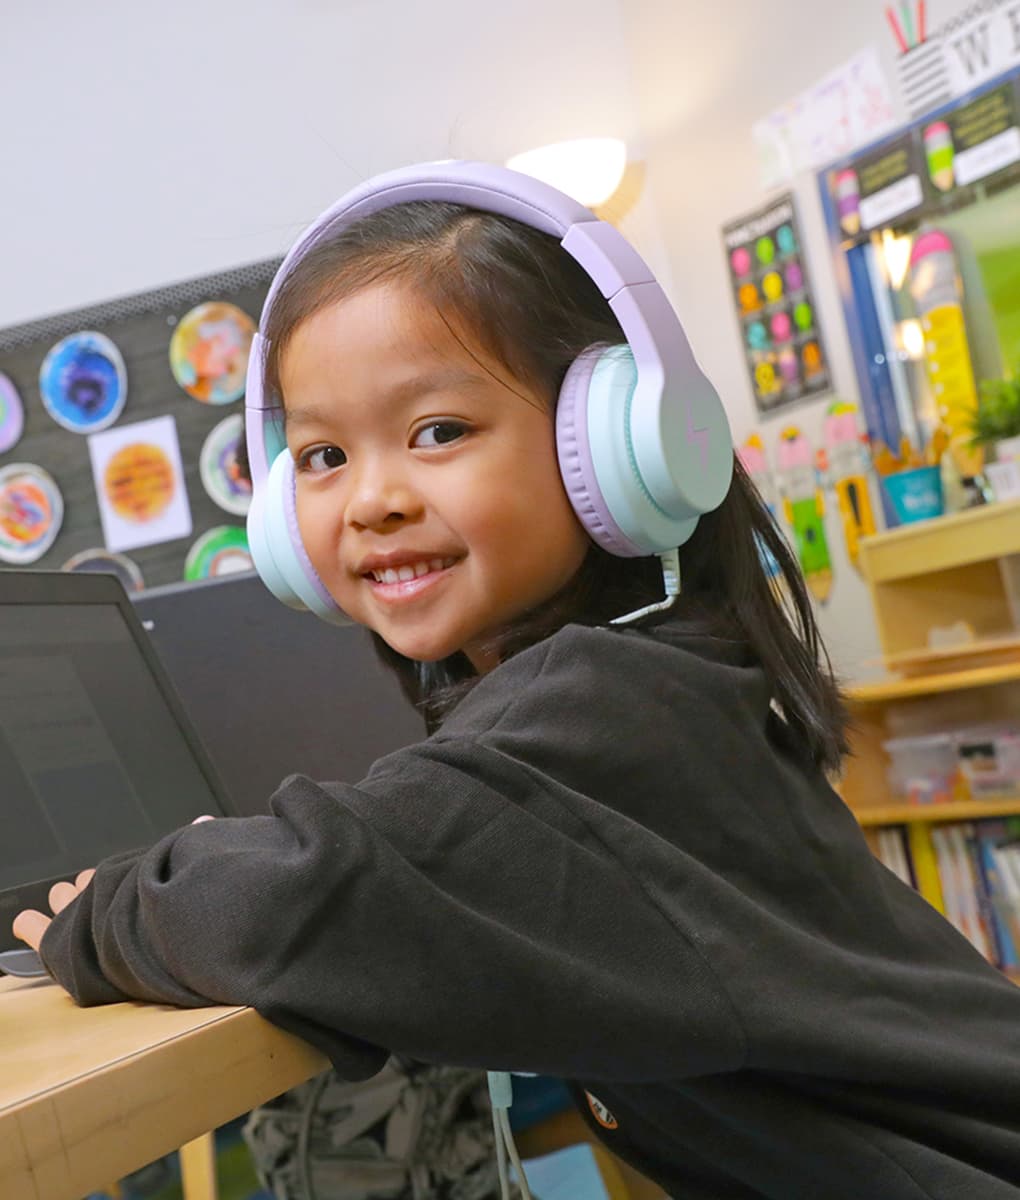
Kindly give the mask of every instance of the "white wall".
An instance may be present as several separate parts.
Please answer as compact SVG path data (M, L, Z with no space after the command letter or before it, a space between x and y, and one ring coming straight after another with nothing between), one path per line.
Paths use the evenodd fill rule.
M157 7L131 0L52 0L4 5L0 44L0 326L278 255L302 226L354 183L376 172L418 160L457 156L504 160L509 154L551 141L596 133L633 139L637 133L626 71L620 71L621 17L617 0L512 0L498 7L454 0L181 0Z
M866 46L876 45L894 90L894 56L879 0L853 5L820 4L799 0L763 4L758 0L729 0L717 5L669 0L622 0L632 77L652 195L660 217L666 254L672 269L673 296L700 361L724 397L738 444L754 428L761 429L768 449L774 453L778 429L793 422L801 426L814 446L820 446L824 410L833 397L781 410L763 421L757 413L746 369L721 240L721 225L766 202L772 194L761 189L751 131L753 123L800 93ZM834 502L830 503L826 526L836 579L831 598L819 611L821 628L838 669L852 678L875 674L879 647L865 586L849 562ZM797 178L795 190L822 329L838 396L857 402L859 396L814 175Z

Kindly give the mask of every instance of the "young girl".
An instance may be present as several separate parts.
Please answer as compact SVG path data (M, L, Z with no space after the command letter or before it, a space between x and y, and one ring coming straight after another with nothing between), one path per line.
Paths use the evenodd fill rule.
M255 561L276 593L334 620L340 611L369 627L433 729L426 742L383 758L358 785L288 778L273 796L271 817L206 821L100 865L93 878L55 888L55 919L22 913L16 927L81 1005L135 998L185 1005L243 1002L324 1050L348 1079L368 1078L394 1053L433 1063L535 1072L569 1080L580 1111L609 1146L676 1197L829 1200L994 1200L1020 1197L1020 993L919 897L873 859L852 816L826 781L846 750L843 709L792 554L734 459L716 403L637 256L569 200L509 173L442 165L420 171L410 192L384 177L326 214L288 255L269 297L249 377ZM762 569L763 546L783 569L785 601ZM285 411L286 450L276 457L274 406ZM674 470L672 512L653 489ZM571 426L577 386L592 410Z

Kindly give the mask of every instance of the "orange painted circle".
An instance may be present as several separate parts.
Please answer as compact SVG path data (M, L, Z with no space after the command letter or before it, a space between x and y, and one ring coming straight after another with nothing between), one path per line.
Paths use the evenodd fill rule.
M124 519L139 523L151 521L165 510L172 500L176 486L173 465L161 446L145 443L132 443L117 451L108 462L104 474L104 489L112 508Z

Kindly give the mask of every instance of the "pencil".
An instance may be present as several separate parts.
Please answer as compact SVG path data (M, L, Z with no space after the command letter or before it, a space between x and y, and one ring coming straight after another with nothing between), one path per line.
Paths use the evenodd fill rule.
M907 44L894 12L891 6L887 6L885 10L886 16L895 37L900 48L901 53L906 54L908 50Z
M900 11L903 28L911 50L917 44L914 31L913 22L909 0L900 0Z
M926 0L918 0L918 18L917 22L918 28L918 42L923 44L926 40Z

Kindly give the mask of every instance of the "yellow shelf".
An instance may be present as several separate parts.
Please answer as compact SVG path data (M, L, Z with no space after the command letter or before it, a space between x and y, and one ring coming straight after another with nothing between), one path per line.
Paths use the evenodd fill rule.
M1020 553L1020 500L1010 500L981 506L939 518L906 525L862 539L860 543L860 559L862 570L870 583L876 584L909 578Z
M980 687L1020 680L1020 660L992 666L980 667L942 673L891 679L873 683L856 685L847 690L847 697L852 705L880 704L901 699Z
M1009 815L1020 815L1020 794L986 796L982 799L924 805L904 803L858 807L851 810L859 823L864 827L925 822L962 821Z

